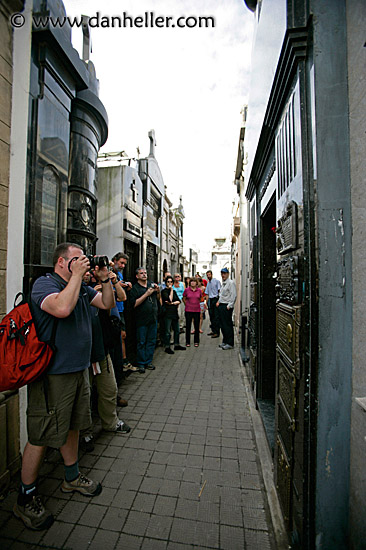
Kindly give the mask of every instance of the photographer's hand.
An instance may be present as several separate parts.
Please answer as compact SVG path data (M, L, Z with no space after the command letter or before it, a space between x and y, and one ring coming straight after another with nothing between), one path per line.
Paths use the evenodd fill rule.
M89 271L90 267L89 259L84 255L81 255L81 256L70 263L70 270L72 274L72 276L81 278Z

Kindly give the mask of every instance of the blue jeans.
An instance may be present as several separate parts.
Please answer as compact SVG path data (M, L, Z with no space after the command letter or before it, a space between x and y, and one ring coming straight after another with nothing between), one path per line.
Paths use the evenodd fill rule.
M151 324L137 327L136 331L137 337L137 366L145 368L148 365L152 363L155 348L156 344L157 334L157 322Z

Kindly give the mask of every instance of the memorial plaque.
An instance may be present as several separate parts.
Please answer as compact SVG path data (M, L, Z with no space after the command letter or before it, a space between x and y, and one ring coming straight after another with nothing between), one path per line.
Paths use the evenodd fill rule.
M288 523L289 522L291 506L291 466L290 461L282 444L280 437L277 437L277 484L277 489L283 512L285 522Z
M276 298L278 302L283 302L291 304L298 304L301 300L299 269L299 257L295 255L282 259L277 265Z
M294 374L287 366L280 354L277 350L277 361L278 383L278 391L279 397L291 420L294 430L295 426L296 397L296 378Z
M290 367L295 371L295 376L300 377L300 334L301 312L301 306L294 306L294 307L281 303L276 306L276 336L277 350L283 354L289 363Z
M289 251L297 248L298 236L297 204L293 201L292 201L287 204L286 210L283 216L278 220L276 232L277 236L277 250L279 254L283 254Z

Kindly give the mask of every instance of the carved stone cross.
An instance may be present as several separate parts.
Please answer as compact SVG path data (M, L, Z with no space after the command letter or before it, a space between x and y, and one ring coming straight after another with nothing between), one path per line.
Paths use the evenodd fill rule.
M150 140L150 151L149 156L155 157L155 151L156 141L155 136L155 132L153 129L149 131L148 136Z

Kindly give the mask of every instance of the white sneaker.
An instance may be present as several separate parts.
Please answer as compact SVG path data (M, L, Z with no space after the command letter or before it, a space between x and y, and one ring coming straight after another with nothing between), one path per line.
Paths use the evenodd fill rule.
M220 344L219 345L219 346L217 347L222 348L227 344L222 343Z
M225 350L233 349L233 346L232 346L228 344L224 344L226 345L222 346L222 349Z

